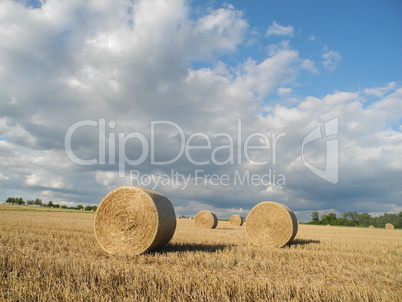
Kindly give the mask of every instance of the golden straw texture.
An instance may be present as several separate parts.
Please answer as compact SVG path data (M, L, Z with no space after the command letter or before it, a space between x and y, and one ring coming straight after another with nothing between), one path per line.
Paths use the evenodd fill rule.
M259 246L276 247L282 247L292 241L297 234L298 224L296 216L289 208L282 204L275 202L261 202L251 209L246 219L246 231L248 236L253 243Z
M393 230L394 229L394 225L390 223L387 223L385 226L386 230L387 229Z
M239 215L232 215L229 220L232 225L237 226L242 226L243 224L243 218Z
M218 221L217 216L213 213L205 210L200 212L195 216L195 223L198 228L209 229L213 229L217 227Z
M170 240L174 234L176 227L176 219L174 209L169 199L159 193L144 188L133 186L122 186L108 193L102 200L96 212L95 219L95 235L98 242L105 251L111 254L118 255L127 255L140 254L166 245Z

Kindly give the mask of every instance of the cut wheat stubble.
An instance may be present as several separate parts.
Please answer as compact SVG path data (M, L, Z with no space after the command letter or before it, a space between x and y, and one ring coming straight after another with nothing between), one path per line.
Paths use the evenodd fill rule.
M213 213L205 210L200 212L194 218L196 226L199 228L206 229L215 229L218 223L218 221L217 216Z
M176 228L176 216L172 205L168 198L161 194L144 188L133 186L122 186L108 193L102 200L97 209L95 217L95 235L98 242L103 249L107 252L114 255L136 255L144 253L166 245L173 236Z
M282 204L268 201L269 202L262 202L253 207L246 219L247 222L246 227L246 232L251 242L259 246L268 247L282 247L291 242L297 234L298 228L298 222L296 216L289 208Z

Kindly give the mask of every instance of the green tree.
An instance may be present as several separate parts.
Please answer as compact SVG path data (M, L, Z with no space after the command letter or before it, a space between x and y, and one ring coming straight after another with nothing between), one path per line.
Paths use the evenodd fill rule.
M359 225L358 224L358 213L355 211L351 211L343 213L343 218L344 218L351 221L353 226Z
M370 214L366 213L360 213L362 214L358 214L357 221L358 225L361 226L367 227L372 224L373 221Z
M79 210L80 210L84 207L82 205L78 205L76 208Z
M329 224L331 225L335 225L337 220L336 214L334 213L330 213L328 214L324 214L321 218L321 223L325 225Z
M312 218L310 222L309 223L309 224L313 224L317 225L320 224L319 213L318 211L313 211L315 212L312 212L311 216Z
M25 201L20 197L8 197L6 201L6 203L13 204L24 205L25 203Z
M52 201L49 201L47 204L48 207L53 207L54 205Z
M36 198L34 202L34 204L39 206L42 205L42 200L38 198Z
M402 229L402 211L398 213L397 216L397 224L396 222L395 227L400 229L401 227Z
M339 218L337 219L335 224L341 226L353 226L353 222L347 219L343 218Z
M9 204L13 204L14 202L14 198L10 197L9 196L5 202Z

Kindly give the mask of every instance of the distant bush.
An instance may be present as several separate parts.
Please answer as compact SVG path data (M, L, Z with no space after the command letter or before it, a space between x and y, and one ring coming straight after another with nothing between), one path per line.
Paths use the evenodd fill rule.
M342 213L342 218L337 218L335 213L331 213L322 215L320 220L318 211L314 211L311 215L312 219L308 224L336 225L343 226L354 226L367 227L371 225L378 227L385 227L386 224L389 223L393 224L396 228L402 228L402 211L397 214L395 213L385 213L377 217L373 217L369 214L365 212L360 214L355 211L353 212L346 212Z

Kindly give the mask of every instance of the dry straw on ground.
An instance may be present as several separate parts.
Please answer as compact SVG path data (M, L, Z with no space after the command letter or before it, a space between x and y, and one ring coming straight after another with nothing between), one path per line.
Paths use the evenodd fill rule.
M209 229L213 229L217 227L218 221L217 216L213 213L205 210L200 212L195 216L195 223L198 228Z
M243 218L239 215L232 215L229 220L232 225L237 226L242 226L244 221L243 222Z
M393 230L394 229L394 225L390 223L387 223L385 226L386 229L390 229Z
M247 234L252 242L258 246L281 247L291 242L297 234L298 224L295 214L286 206L275 202L261 202L254 207L249 213L246 219L247 220L246 229Z
M119 255L127 255L140 254L163 246L168 243L174 234L176 227L176 219L174 209L168 198L156 192L136 186L123 186L113 190L106 195L101 202L96 212L95 221L95 235L98 242L102 248L110 254Z
M371 226L370 224L369 229L374 229L376 227L372 225Z

